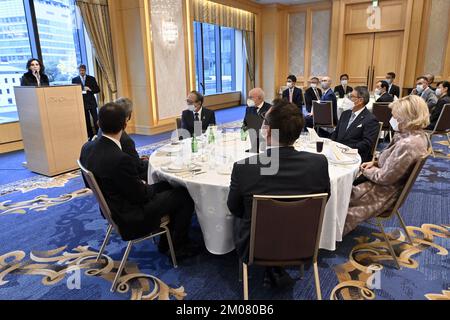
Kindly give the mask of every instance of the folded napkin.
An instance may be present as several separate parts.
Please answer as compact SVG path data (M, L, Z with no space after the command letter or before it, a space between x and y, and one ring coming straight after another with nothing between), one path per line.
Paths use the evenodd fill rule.
M316 132L313 128L309 128L309 126L307 129L309 133L310 142L315 142L319 140L320 138Z
M353 159L343 154L341 150L339 150L334 143L332 143L328 146L330 147L324 148L324 153L328 159L334 162L353 162Z

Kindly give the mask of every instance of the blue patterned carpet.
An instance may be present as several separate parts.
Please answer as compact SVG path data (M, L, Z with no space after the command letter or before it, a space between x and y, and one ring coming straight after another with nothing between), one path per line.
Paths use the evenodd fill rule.
M5 165L14 165L21 171L20 165L23 154L15 153L1 156L0 183L0 299L86 299L242 299L242 289L238 279L238 262L234 252L219 257L205 252L196 257L180 262L178 269L173 269L168 258L159 254L151 241L136 244L129 257L126 272L129 276L120 292L113 293L109 291L117 265L125 249L124 243L115 235L106 249L106 256L97 264L94 258L104 237L107 225L100 215L94 197L86 191L78 171L51 179L24 172L19 174L5 173ZM335 252L321 251L319 265L322 293L324 299L410 299L445 298L442 292L450 288L450 260L447 250L450 246L450 199L450 158L430 158L407 201L401 211L407 224L415 234L416 246L412 247L400 241L395 247L401 258L403 269L396 270L385 254L383 242L376 240L376 229L368 224L360 226L343 241ZM304 278L297 281L294 287L287 289L271 289L262 286L263 267L250 267L250 299L316 299L312 268L306 271ZM142 153L149 154L164 140L165 136L154 137L134 136ZM370 265L380 268L378 283L371 291L366 280L374 271L365 272ZM224 116L225 122L242 118L242 109L230 109ZM201 240L201 232L197 222L193 220L192 237ZM389 223L389 231L398 230L399 223L395 220ZM296 269L288 269L289 273L296 279L300 276ZM437 143L439 136L435 144L438 149L448 148ZM393 232L394 238L403 236Z

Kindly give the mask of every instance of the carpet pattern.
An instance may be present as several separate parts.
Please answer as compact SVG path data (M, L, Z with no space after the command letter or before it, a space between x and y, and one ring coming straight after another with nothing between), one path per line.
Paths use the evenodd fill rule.
M242 299L242 287L238 280L238 260L234 252L221 256L211 255L205 251L193 258L182 261L177 269L173 268L170 259L160 254L150 240L134 245L118 290L112 294L109 289L126 245L117 235L113 235L102 259L96 263L95 258L105 235L107 223L100 215L96 201L91 192L86 189L78 170L53 178L36 176L0 185L0 299L83 299L87 300L104 299L108 300L141 299ZM319 250L319 271L323 296L332 299L449 299L450 279L450 260L448 254L450 234L450 163L448 159L431 157L427 162L412 191L400 211L409 226L408 230L414 239L414 247L406 243L404 234L398 231L398 222L389 221L386 226L402 265L402 270L395 269L382 237L377 229L367 224L361 225L341 242L334 252ZM305 274L303 279L298 279L299 271L294 268L287 270L293 278L298 280L292 288L280 289L262 287L264 268L251 266L249 270L250 299L276 300L281 299L316 299L312 267ZM164 140L138 148L140 154L150 155L155 149L168 142ZM190 237L197 241L202 241L201 230L194 216ZM440 141L435 139L433 143L442 148Z

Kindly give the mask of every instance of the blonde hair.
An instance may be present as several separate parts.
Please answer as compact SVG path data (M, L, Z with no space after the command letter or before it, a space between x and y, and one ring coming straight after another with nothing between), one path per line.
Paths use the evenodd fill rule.
M429 111L428 107L426 103L421 97L414 95L410 95L396 101L390 104L389 106L392 110L392 113L396 119L397 118L398 122L402 124L402 129L408 130L410 131L423 129L429 126L430 122L430 118Z

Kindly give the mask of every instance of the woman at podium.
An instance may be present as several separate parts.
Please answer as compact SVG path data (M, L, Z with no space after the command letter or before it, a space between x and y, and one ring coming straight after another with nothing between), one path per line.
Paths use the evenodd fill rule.
M26 66L28 71L22 76L21 81L21 86L49 86L49 80L47 76L44 72L45 72L45 68L41 61L37 59L33 58L28 61Z

